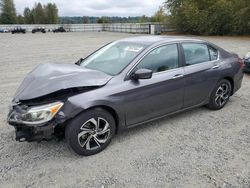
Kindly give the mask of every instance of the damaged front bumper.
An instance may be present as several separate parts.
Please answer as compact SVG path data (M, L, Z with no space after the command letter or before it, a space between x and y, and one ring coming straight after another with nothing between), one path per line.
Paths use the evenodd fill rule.
M52 119L46 122L40 123L31 124L25 123L18 121L13 121L13 118L10 117L14 116L16 117L20 116L28 111L28 110L27 106L23 105L15 105L11 107L7 120L9 124L15 128L15 132L16 140L22 142L26 141L30 142L35 141L50 140L54 138L59 135L58 131L57 132L55 128L59 126L59 124L61 128L65 119L62 111L58 113ZM58 130L60 130L61 129L57 129Z
M15 129L16 142L17 141L23 142L25 141L32 142L30 141L35 141L50 140L54 138L55 137L54 126L50 124L42 126L40 126L34 127L36 126L18 125L13 125Z

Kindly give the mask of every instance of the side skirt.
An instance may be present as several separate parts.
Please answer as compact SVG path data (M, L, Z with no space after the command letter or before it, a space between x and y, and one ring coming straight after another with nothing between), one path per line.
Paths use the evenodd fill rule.
M203 106L207 104L207 100L206 102L204 102L200 104L190 107L185 108L177 111L166 114L165 115L156 117L145 121L130 125L129 125L125 128L129 129L127 128L132 128L137 126L151 122L159 119L173 115L178 114L182 112L187 111L191 109Z

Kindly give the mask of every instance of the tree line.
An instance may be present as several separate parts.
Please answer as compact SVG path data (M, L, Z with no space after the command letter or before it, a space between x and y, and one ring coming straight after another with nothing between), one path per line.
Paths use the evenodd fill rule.
M0 0L0 24L52 24L59 23L63 24L88 23L134 23L157 22L162 22L165 18L163 14L164 12L162 8L157 11L154 16L150 17L145 15L139 16L120 17L116 16L108 17L103 16L101 17L92 17L86 16L80 17L58 17L58 9L55 3L50 3L43 5L40 3L36 3L32 8L26 7L23 12L23 14L17 14L13 0Z
M230 35L234 34L239 35L250 35L250 5L249 0L165 0L164 5L151 17L146 16L128 17L90 17L86 16L82 17L58 17L58 9L55 3L50 3L43 5L40 3L36 3L30 10L29 6L25 8L22 15L17 15L13 0L0 0L0 24L53 24L58 22L63 24L80 23L130 23L159 22L168 24L175 28L179 31L184 33L210 35Z
M161 22L165 20L164 13L163 9L161 8L151 17L144 15L140 16L128 17L117 17L119 16L107 17L104 16L100 17L91 17L87 16L79 17L58 17L58 9L55 3L50 3L43 5L40 2L35 4L32 8L26 7L23 12L23 14L17 14L13 0L0 0L0 24L52 24L59 23L64 24L85 23L134 23L157 22Z
M17 15L15 7L13 0L0 0L0 24L53 24L58 23L58 9L55 3L48 3L44 5L43 6L40 2L35 4L33 8L26 7L23 12L23 15Z
M131 16L127 17L111 16L104 16L100 17L90 16L77 16L73 17L59 17L59 23L64 24L80 24L101 23L135 23L150 22L151 20L151 18L150 17L142 16Z
M59 23L64 24L79 24L102 23L138 23L157 22L161 22L162 19L162 22L165 18L165 15L161 15L161 13L158 13L158 10L156 16L154 16L150 17L145 15L139 16L119 17L121 16L106 16L98 17L90 16L86 16L80 17L82 16L70 17L59 17Z
M166 16L174 27L180 31L186 33L196 34L215 35L230 35L234 34L239 35L250 35L250 0L166 0L164 6L166 9L167 14Z

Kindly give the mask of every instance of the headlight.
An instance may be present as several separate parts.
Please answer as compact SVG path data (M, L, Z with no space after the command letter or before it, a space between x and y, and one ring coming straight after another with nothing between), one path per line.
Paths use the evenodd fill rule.
M9 117L9 121L12 122L27 124L39 124L47 122L51 120L61 108L63 105L63 103L61 102L57 102L53 103L45 105L33 107L29 109L28 110L27 112L23 113L18 113L14 111L13 111Z

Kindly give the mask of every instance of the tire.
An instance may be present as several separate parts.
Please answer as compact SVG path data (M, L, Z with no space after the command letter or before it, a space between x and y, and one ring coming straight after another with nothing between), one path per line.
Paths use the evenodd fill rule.
M71 149L76 153L80 155L85 156L93 155L100 152L106 148L109 144L115 133L116 126L115 121L112 115L107 111L103 109L99 108L88 110L82 113L73 119L67 126L65 132L65 137L68 144ZM99 127L99 129L96 128Z
M212 110L217 110L221 109L225 106L229 99L231 95L232 90L232 86L230 82L228 80L224 79L220 81L219 81L212 92L207 107Z

